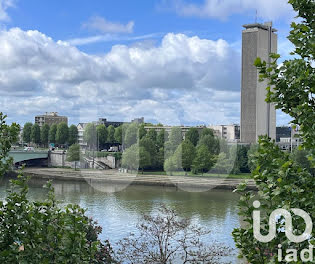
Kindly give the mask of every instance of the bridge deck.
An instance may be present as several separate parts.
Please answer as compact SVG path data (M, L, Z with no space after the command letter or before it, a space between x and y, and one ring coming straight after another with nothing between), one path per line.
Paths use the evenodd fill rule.
M10 151L9 154L9 156L13 158L14 162L15 163L16 163L29 160L38 159L48 158L48 151Z

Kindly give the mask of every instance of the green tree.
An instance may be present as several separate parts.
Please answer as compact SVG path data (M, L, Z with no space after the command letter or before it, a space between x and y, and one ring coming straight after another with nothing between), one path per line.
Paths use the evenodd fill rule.
M70 146L77 143L78 139L78 131L77 126L76 126L72 124L69 128L68 137L68 141L67 139L69 146Z
M97 134L99 147L102 149L104 148L107 141L108 136L108 132L106 126L103 124L96 126L96 128Z
M150 159L149 159L151 163L146 166L147 167L151 166L152 167L156 167L158 162L157 159L157 147L154 141L150 138L149 138L148 134L140 140L139 145L139 146L144 148L149 155ZM141 156L140 154L140 158L141 160Z
M49 130L50 128L48 124L45 124L41 127L40 132L41 142L44 146L48 147L49 134Z
M157 134L156 130L152 128L152 129L149 130L147 134L148 139L149 138L154 142L158 141L157 140Z
M202 145L206 146L211 154L213 154L218 155L220 151L220 143L219 139L212 134L206 134L202 136L198 143L198 145Z
M275 60L269 65L258 58L255 63L260 70L260 79L268 79L267 96L267 101L275 104L276 108L292 116L292 123L300 126L300 136L303 141L302 148L311 153L308 158L314 167L315 141L315 131L314 127L315 113L315 103L314 99L315 87L315 69L313 65L315 52L314 46L315 34L315 22L314 18L315 4L314 0L289 0L298 15L298 19L291 24L289 39L294 45L293 58L285 61L278 67L276 61L280 56L274 54L270 57ZM259 148L252 159L256 167L252 174L258 189L261 213L260 222L261 233L265 234L269 232L268 228L269 216L275 209L284 208L291 212L291 208L297 208L305 211L313 217L315 210L315 196L314 192L315 186L314 176L302 168L292 159L288 153L282 151L266 136L261 136L259 140ZM278 261L278 245L281 244L283 253L294 250L298 252L302 249L314 244L315 231L314 227L309 238L299 243L290 243L284 232L278 232L275 238L266 244L256 240L253 235L253 223L252 212L257 209L252 205L253 198L257 199L257 194L246 190L246 184L241 184L236 191L242 195L239 204L239 212L244 222L243 226L234 230L233 235L236 245L240 250L242 256L246 258L248 263L288 263L286 260ZM300 217L294 217L291 234L301 234L305 229L305 221ZM277 230L283 227L283 221L277 221ZM303 262L299 257L295 263Z
M56 143L56 138L57 126L56 124L52 124L49 130L49 142L52 143Z
M161 129L157 135L157 140L156 142L159 149L163 147L164 149L164 144L167 140L168 142L168 136L166 131L164 130L166 129Z
M12 123L11 126L7 125L5 120L7 116L0 112L0 178L7 172L12 165L13 161L13 159L9 157L9 152L13 143L17 140L20 128L16 123Z
M193 127L191 129L190 127L185 136L185 140L186 139L190 140L193 145L196 146L199 140L199 133L197 128Z
M34 144L39 145L41 142L41 135L40 128L38 124L34 124L31 129L31 139Z
M80 161L80 145L78 144L72 144L69 148L69 150L67 152L67 160L71 162L75 162L75 171L76 169L76 162L79 161Z
M233 167L233 161L232 161L228 158L226 153L225 152L221 152L216 159L215 164L213 167L213 170L218 173L230 173Z
M25 123L25 124L23 128L23 132L22 137L23 135L23 141L27 143L30 143L32 141L31 137L31 133L33 124L29 122Z
M295 163L296 164L302 168L306 169L308 171L314 175L315 170L313 168L312 170L312 165L310 160L308 158L309 154L310 156L310 151L308 151L304 149L299 149L298 147L294 149L290 156L291 156L291 158Z
M214 164L215 160L213 155L212 155L206 145L198 145L196 151L196 156L193 161L192 168L194 173L202 173L209 171Z
M203 136L209 135L213 137L214 137L214 131L212 129L208 128L203 128L201 132L200 138L205 137Z
M115 141L121 144L122 144L123 132L123 127L122 125L120 126L115 128L115 132L114 135Z
M56 142L59 144L65 144L67 143L69 130L68 125L66 123L62 122L57 125L56 138Z
M151 158L150 154L144 147L140 147L139 150L139 169L143 170L142 171L142 175L144 170L144 169L150 166L151 166Z
M96 128L95 124L91 123L87 124L85 129L84 132L83 137L85 142L86 142L90 149L95 149L97 144L97 135Z
M185 139L180 146L181 146L182 156L182 168L186 171L190 170L193 163L194 157L195 159L196 152L195 148L193 144L189 139Z
M129 124L126 130L125 135L124 142L125 147L128 147L136 143L137 143L138 137L138 125L136 123L133 123Z
M107 142L110 143L114 143L115 141L115 129L111 124L110 127L109 125L107 129L108 133Z
M135 144L131 146L124 151L122 157L122 167L125 168L129 169L136 170L139 168L139 146L136 144Z
M146 137L147 132L145 128L144 129L144 124L141 124L139 127L139 133L138 131L139 135L139 139L142 139L145 135Z

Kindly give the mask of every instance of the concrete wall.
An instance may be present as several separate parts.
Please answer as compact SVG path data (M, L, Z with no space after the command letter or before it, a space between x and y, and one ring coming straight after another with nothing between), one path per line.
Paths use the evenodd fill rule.
M65 167L63 166L71 167L71 162L66 161L66 157L67 159L65 152L62 150L54 150L56 151L51 151L49 154L49 159L48 157L49 163L48 161L48 166L55 167Z

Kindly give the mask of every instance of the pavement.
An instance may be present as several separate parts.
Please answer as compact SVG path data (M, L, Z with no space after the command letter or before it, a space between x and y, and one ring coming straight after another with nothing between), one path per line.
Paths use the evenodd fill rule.
M44 179L78 181L85 181L89 183L101 183L137 185L160 186L175 187L185 189L189 188L206 189L204 190L213 189L222 189L233 190L241 183L245 181L242 179L219 178L213 177L172 176L162 175L148 175L125 173L113 169L111 170L93 170L89 169L78 171L72 169L60 168L25 168L24 171L25 175L29 175L33 178L39 178ZM253 180L248 180L247 188L253 190L257 189Z

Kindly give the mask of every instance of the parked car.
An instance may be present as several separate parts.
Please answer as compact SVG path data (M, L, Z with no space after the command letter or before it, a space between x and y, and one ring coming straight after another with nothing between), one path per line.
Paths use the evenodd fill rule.
M25 146L24 151L35 151L34 147L26 147Z

